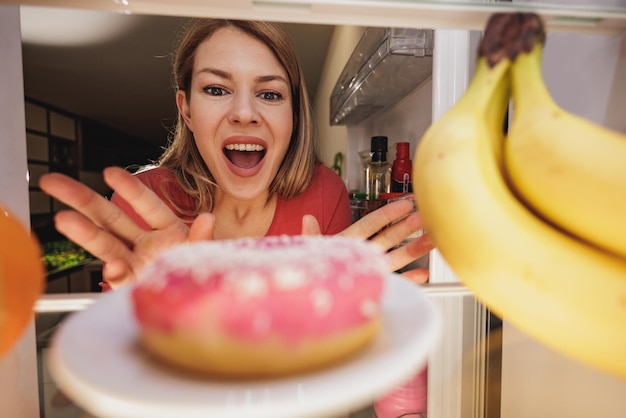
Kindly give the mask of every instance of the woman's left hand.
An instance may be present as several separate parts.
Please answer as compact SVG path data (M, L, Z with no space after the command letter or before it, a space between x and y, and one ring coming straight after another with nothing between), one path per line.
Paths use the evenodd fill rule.
M406 266L417 259L427 254L434 246L427 233L402 245L408 237L422 229L423 225L419 212L413 212L413 202L409 200L400 200L388 204L366 215L341 232L340 235L365 239L369 240L388 252L390 271L396 271ZM403 276L417 283L425 283L428 279L428 270L423 268L416 268L402 272ZM319 234L319 227L316 220L311 216L306 216L303 220L303 233L308 235Z

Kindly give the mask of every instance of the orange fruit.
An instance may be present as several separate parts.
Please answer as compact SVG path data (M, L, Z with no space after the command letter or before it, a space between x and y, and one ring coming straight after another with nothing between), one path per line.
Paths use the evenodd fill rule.
M41 248L38 242L30 232L17 217L0 204L0 357L7 353L20 338L34 316L33 308L36 301L43 291L45 282L45 276L43 264L41 258Z

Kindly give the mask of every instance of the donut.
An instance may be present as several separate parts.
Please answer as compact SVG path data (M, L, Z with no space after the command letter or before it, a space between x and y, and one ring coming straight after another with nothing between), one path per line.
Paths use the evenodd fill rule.
M270 237L197 242L178 245L162 253L141 271L131 293L132 306L138 323L141 344L152 357L186 370L228 377L268 377L314 370L346 359L364 348L374 339L381 325L381 298L389 268L383 251L370 242L360 239L336 236L274 236Z

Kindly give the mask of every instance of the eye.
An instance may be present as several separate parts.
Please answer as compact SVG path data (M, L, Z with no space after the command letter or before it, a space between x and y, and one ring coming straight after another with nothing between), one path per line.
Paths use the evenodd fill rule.
M214 96L223 96L227 94L228 93L224 88L216 86L208 86L203 88L203 91L209 95Z
M283 98L282 94L279 93L274 91L267 91L259 93L259 97L264 100L271 101L279 101Z

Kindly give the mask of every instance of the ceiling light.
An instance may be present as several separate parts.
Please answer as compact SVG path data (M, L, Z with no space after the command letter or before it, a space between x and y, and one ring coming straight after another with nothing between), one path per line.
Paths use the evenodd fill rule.
M73 46L100 43L119 36L127 31L134 22L133 17L113 12L90 10L21 6L22 41L26 43L62 46Z

